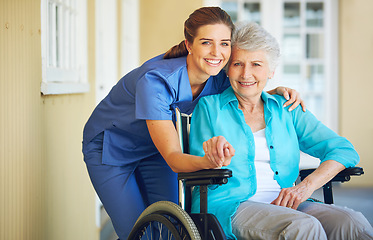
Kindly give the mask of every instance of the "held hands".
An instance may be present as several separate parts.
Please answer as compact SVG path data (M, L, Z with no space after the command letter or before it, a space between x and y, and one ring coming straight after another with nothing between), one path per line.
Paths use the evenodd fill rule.
M295 109L300 103L302 107L302 109L305 113L306 109L306 107L304 102L301 98L299 93L295 90L290 88L284 87L276 87L278 88L274 89L276 94L281 95L287 100L288 100L284 105L283 107L288 107L291 103L292 105L289 109L289 111L291 111ZM270 94L272 93L270 92L269 92Z
M231 163L231 159L235 154L235 150L229 142L222 136L217 136L219 137L214 137L208 140L203 143L203 148L205 153L205 157L209 160L211 167L212 168L220 168L223 166L227 166Z

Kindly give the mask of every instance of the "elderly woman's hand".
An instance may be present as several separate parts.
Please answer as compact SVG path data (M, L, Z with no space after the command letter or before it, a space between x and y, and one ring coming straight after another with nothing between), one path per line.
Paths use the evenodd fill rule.
M283 107L286 107L292 104L292 105L289 109L289 111L291 111L295 109L299 104L301 105L304 112L306 111L306 107L304 102L301 98L299 92L293 89L285 87L278 87L270 91L267 92L270 94L276 94L281 95L287 100L289 101L285 102Z
M334 160L328 160L321 163L317 169L311 174L306 177L302 182L293 187L287 188L282 189L279 195L271 204L297 209L300 203L304 202L311 196L314 191L324 185L346 167L344 165Z
M311 196L314 191L313 189L309 187L305 184L299 184L293 187L287 188L282 189L278 197L270 203L272 204L280 206L288 207L296 210L298 208L299 204L307 200Z
M231 163L231 159L235 154L235 150L229 142L222 136L217 136L219 137L214 137L208 140L203 143L203 147L205 154L205 155L215 168L220 168L223 166L227 166Z
M304 202L311 196L314 191L322 186L329 181L341 171L346 167L344 165L334 160L328 160L321 163L317 169L300 183L293 187L287 188L282 189L279 195L271 204L297 209L300 203Z

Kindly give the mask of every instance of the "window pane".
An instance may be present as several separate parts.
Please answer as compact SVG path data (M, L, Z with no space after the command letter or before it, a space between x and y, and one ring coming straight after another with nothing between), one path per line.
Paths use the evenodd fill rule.
M260 18L261 18L260 13L260 4L258 3L244 3L244 15L242 20L245 21L251 21L255 22L259 24L261 23Z
M321 3L307 3L306 8L306 21L307 27L323 27L323 3L319 2Z
M324 39L322 34L307 34L306 37L306 57L309 58L315 58L319 59L323 58L324 55L323 54L324 49L323 45Z
M56 46L56 66L59 67L60 67L60 44L61 33L62 29L60 29L60 21L61 15L60 17L61 10L59 6L57 4L56 6L55 24L56 22L55 28L56 34L55 38Z
M289 61L300 60L301 58L301 45L302 47L301 41L300 34L285 34L284 36L283 45L283 49L282 51L283 55L283 59Z
M304 96L304 99L307 104L307 109L308 109L321 121L325 120L324 119L324 109L325 101L324 97L320 94L318 95L308 95Z
M299 89L301 88L300 83L301 85L301 70L300 65L294 65L286 64L288 65L284 65L283 70L284 81L286 81L286 85L292 88L300 90Z
M41 13L42 51L42 58L46 59L45 64L42 60L43 77L41 85L41 92L44 94L60 94L85 92L89 91L89 85L87 82L87 36L86 28L87 22L87 0L42 0L41 5L42 15Z
M236 22L238 17L238 7L236 2L222 2L221 7L230 15L233 22Z
M285 3L284 6L284 27L300 27L300 3Z
M306 69L307 73L307 88L309 91L322 92L324 88L324 66L322 65L308 65Z

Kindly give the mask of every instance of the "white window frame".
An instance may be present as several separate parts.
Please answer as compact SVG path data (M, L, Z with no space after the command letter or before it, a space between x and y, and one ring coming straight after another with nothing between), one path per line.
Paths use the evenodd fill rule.
M280 4L295 2L301 2L301 10L304 13L305 9L306 3L319 2L323 2L324 6L323 18L324 20L324 27L321 29L314 29L310 28L306 31L304 27L301 27L301 36L304 38L306 34L313 33L321 33L324 37L323 43L324 49L324 55L323 59L314 59L310 58L306 59L304 55L299 64L303 67L308 64L320 64L325 67L324 70L324 74L325 86L322 95L325 99L323 109L323 114L324 118L320 119L326 125L334 131L338 132L338 79L338 4L338 0L282 0ZM284 58L280 65L277 69L277 76L281 83L281 81L283 74L282 69ZM307 74L305 68L301 68L301 75L304 82ZM282 27L280 33L278 31L280 41L280 45L282 45L282 36L285 31ZM283 9L281 9L281 19L278 19L278 23L282 26L283 14ZM301 15L301 22L305 23L305 14ZM308 92L309 96L313 94L312 92ZM303 45L305 42L303 38L302 43ZM291 30L286 32L291 34ZM263 0L267 2L271 0ZM303 56L306 52L302 52ZM303 89L295 89L301 91Z
M56 94L67 94L88 92L90 88L87 78L87 3L86 0L41 0L41 41L42 63L42 75L41 92L43 95Z
M121 48L121 60L120 75L123 76L134 69L140 66L140 31L139 33L140 26L140 15L139 17L140 2L137 0L122 0L122 10L121 14L122 28L122 35L121 37L123 44Z

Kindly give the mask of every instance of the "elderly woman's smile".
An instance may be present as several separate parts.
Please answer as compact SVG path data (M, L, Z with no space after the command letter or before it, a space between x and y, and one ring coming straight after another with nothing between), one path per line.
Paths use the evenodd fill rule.
M271 72L267 58L266 52L261 50L255 51L250 51L241 49L235 46L232 50L231 60L229 64L228 74L232 87L236 93L242 97L246 98L256 96L259 98L261 93L266 85L267 79L273 77L273 72Z
M239 83L243 86L252 86L257 83L255 82L243 82L239 81Z

